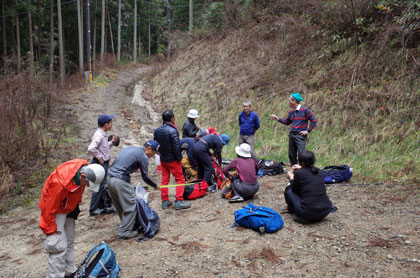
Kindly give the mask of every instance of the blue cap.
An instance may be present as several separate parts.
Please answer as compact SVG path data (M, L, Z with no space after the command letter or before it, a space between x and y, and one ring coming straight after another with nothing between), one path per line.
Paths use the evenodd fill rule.
M292 96L298 103L302 101L303 101L303 99L300 94L301 93L297 92L293 94L291 94L291 98Z
M112 119L113 119L114 115L115 114L109 115L105 114L101 114L98 118L98 126L102 126L106 123Z
M230 142L230 137L226 134L221 134L219 137L223 144L226 145Z
M145 147L150 146L153 150L158 151L158 150L160 146L160 145L157 141L151 140L147 141L144 145Z

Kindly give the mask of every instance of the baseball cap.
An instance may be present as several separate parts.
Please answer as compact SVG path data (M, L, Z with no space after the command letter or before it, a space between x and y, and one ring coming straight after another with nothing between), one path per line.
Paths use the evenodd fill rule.
M115 114L109 115L105 114L101 114L98 118L98 126L102 126L110 120L113 119L114 115Z
M83 167L81 172L85 175L86 179L89 180L89 184L92 191L94 192L98 192L100 184L103 180L105 176L105 171L103 167L99 164L91 164Z
M145 145L146 146L150 146L153 150L158 151L160 145L157 141L151 140L150 140L146 142Z

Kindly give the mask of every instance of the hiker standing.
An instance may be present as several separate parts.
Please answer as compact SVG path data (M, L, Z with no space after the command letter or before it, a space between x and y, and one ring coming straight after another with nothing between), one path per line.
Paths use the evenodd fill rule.
M298 91L297 93L291 94L288 101L289 107L293 108L290 110L286 119L280 119L277 115L273 114L271 115L272 119L286 125L291 125L289 135L289 161L291 166L297 164L297 154L305 151L305 147L307 142L307 136L313 129L316 126L317 120L314 115L309 109L309 108L302 105L300 103L303 99ZM308 121L310 121L310 125L308 128Z
M198 111L195 109L190 109L189 112L187 117L188 117L184 124L182 129L183 137L184 138L192 137L192 138L196 137L196 136L200 129L199 128L196 124L195 121L195 119L199 118Z
M90 216L100 215L106 213L112 213L116 210L113 208L106 189L106 184L107 180L106 177L109 166L110 158L110 148L114 145L118 145L117 142L119 143L119 138L117 135L113 135L111 141L108 141L108 138L106 132L112 130L112 121L114 114L110 115L103 114L98 117L98 128L94 134L91 142L88 148L88 153L93 156L90 163L93 164L99 164L103 166L105 170L105 177L100 185L99 191L96 193L93 192L92 194L89 211Z
M258 166L255 160L251 158L251 148L249 144L244 143L239 146L235 147L235 152L237 153L238 157L228 164L223 170L224 175L227 177L230 175L229 170L236 167L238 174L233 180L231 184L233 192L233 197L229 201L230 203L239 202L250 199L254 196L259 189L259 184L256 173L257 173ZM223 191L222 194L227 195L223 193Z
M259 119L256 113L251 110L251 103L248 99L243 102L243 111L239 115L238 120L240 128L240 132L238 140L239 145L244 143L248 144L251 148L251 157L257 162L257 157L254 151L255 137L255 132L260 128L260 124Z
M136 205L136 196L134 188L131 182L130 174L138 170L140 170L143 181L154 188L157 189L157 184L152 181L148 174L148 158L154 157L159 147L159 143L150 139L142 146L127 146L122 149L111 166L108 173L108 188L112 202L116 209L121 222L118 231L118 237L121 239L129 239L137 236L138 232L133 230L137 214Z
M86 186L91 182L91 189L97 191L104 177L105 172L102 166L98 164L94 164L88 165L88 161L81 159L73 159L58 166L50 175L45 182L41 195L39 206L41 213L39 222L39 226L43 232L47 235L44 245L45 250L48 254L48 273L47 277L73 277L76 270L74 262L75 251L74 250L75 226L75 221L80 213L79 204Z
M181 146L179 138L179 134L175 125L175 117L172 110L166 110L162 115L163 125L158 128L154 131L154 139L161 145L159 150L162 169L162 176L161 185L168 185L170 180L171 172L175 179L177 184L184 184L185 180L182 170L181 160L182 156ZM188 202L184 202L183 196L184 190L184 186L176 186L176 195L175 210L187 209L192 205ZM168 188L161 188L162 209L165 209L171 206L173 202L169 201Z
M288 209L289 212L294 214L293 221L304 223L304 224L318 222L336 209L332 204L326 192L326 187L324 181L324 176L320 170L314 166L315 161L315 157L313 153L309 151L304 151L299 154L299 165L294 165L292 169L287 174L287 176L290 181L290 186L286 187L284 194Z
M209 187L209 192L213 193L217 191L217 184L214 184L212 180L212 173L214 168L211 161L210 154L211 156L210 149L212 149L214 154L220 165L222 165L222 156L221 154L223 146L228 144L230 140L230 136L223 134L219 136L215 135L206 135L199 139L195 144L193 148L193 155L197 163L198 169L198 179L205 179Z

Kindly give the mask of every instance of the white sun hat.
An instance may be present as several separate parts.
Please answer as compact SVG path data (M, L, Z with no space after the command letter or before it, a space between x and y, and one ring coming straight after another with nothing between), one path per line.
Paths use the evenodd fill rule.
M199 118L198 111L195 109L191 109L190 111L189 109L188 118L191 118L196 119L194 118Z
M244 143L239 146L236 146L235 149L236 152L239 156L247 158L251 157L251 148L249 144Z
M103 167L99 164L91 164L86 166L82 169L82 171L85 175L87 180L89 180L89 185L91 189L94 193L99 191L99 187L105 176L105 171Z

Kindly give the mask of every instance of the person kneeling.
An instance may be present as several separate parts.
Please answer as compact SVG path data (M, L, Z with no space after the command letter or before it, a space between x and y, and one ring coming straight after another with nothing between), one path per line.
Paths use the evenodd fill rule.
M254 159L251 158L251 148L249 144L244 143L234 148L238 156L239 157L235 159L225 167L223 171L226 176L230 176L229 171L230 169L235 168L237 169L238 175L233 177L234 178L231 184L232 189L233 193L233 197L229 201L230 203L239 202L252 198L256 193L259 189L259 185L256 174L258 167Z
M313 153L309 151L304 151L298 155L299 165L293 165L292 169L286 174L290 181L290 185L286 187L284 194L288 209L289 212L294 214L293 220L305 224L315 223L321 220L336 209L332 204L326 192L326 187L324 183L324 176L319 168L314 167L315 157Z

